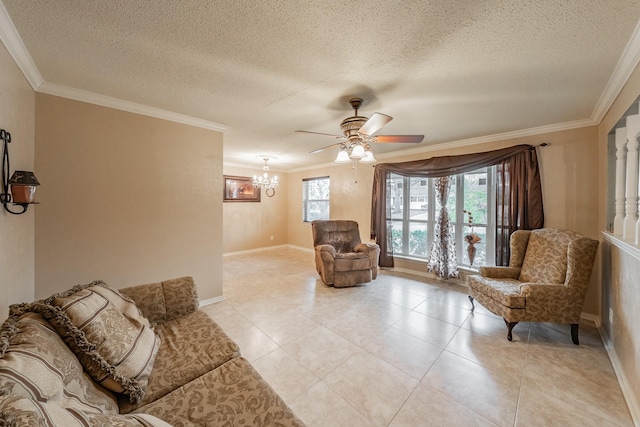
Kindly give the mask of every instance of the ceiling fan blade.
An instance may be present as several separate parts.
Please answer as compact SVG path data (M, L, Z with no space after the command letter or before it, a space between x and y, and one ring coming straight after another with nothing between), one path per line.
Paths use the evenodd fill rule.
M374 141L378 143L420 143L424 140L424 135L379 135L374 137Z
M328 136L338 139L340 139L344 138L343 136L331 134L316 132L300 130L297 130L294 132L299 133L303 133L319 135Z
M309 152L311 153L309 154L315 154L325 150L326 149L336 146L338 146L342 143L336 143L328 146L323 147Z
M381 113L376 112L371 116L359 130L358 132L367 136L371 135L380 129L380 128L393 119L392 117Z

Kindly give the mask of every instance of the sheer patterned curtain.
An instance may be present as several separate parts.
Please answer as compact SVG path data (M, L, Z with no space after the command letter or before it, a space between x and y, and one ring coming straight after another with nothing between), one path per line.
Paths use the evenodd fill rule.
M372 201L371 234L377 241L381 248L380 267L393 267L393 251L390 242L389 205L387 201L388 189L388 179L390 172L403 176L433 178L446 177L494 165L498 167L498 183L496 206L497 219L496 236L496 265L509 265L509 237L513 231L520 229L535 229L544 227L544 217L540 177L535 146L526 145L515 146L492 151L454 156L445 156L406 162L376 164L374 174Z
M434 272L440 279L459 278L459 273L457 267L457 260L456 256L454 235L452 230L453 224L451 223L448 210L446 206L451 184L451 180L450 176L434 178L434 185L436 192L436 197L440 207L434 230L434 239L428 265L428 272Z

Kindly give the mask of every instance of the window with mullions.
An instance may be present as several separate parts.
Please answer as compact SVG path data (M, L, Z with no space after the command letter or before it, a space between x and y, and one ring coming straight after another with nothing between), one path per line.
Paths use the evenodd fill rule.
M303 222L311 222L315 220L329 220L330 188L330 180L328 176L323 177L303 179L303 195L302 218Z
M495 199L495 189L494 185L495 167L488 167L453 177L447 206L451 221L454 225L454 231L456 239L456 253L459 265L470 265L465 236L472 233L481 238L480 242L475 244L476 250L473 266L490 264L494 263ZM405 177L395 174L390 174L388 192L390 204L391 237L395 256L427 259L430 253L434 233L435 221L440 208L436 202L433 180L419 177ZM472 213L473 225L469 227L468 216L464 210Z

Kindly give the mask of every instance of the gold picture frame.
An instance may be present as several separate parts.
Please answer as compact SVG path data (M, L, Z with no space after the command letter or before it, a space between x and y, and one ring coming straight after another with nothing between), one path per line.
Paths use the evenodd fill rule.
M260 188L253 185L253 179L250 177L223 175L223 202L260 202L260 194L261 196Z

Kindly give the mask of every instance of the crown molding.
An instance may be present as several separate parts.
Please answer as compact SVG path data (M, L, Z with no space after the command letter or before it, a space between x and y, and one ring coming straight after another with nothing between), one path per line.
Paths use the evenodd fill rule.
M413 149L402 150L388 153L376 154L376 158L381 159L395 158L404 156L441 150L469 146L498 141L532 136L568 130L597 125L597 123L591 119L583 119L575 121L543 126L491 135L449 142L435 144Z
M0 39L33 89L36 90L43 84L44 80L17 31L3 3L0 0Z
M223 167L232 167L237 168L258 170L263 171L264 164L257 165L253 164L240 163L228 162L223 160ZM288 173L289 171L281 169L275 168L269 165L269 173Z
M94 93L52 83L45 82L39 87L38 92L102 106L166 120L186 124L191 126L203 128L216 131L224 132L227 128L223 125L218 123L205 120L136 103Z
M632 73L640 62L640 21L639 21L618 62L591 115L592 120L599 124L625 85Z
M334 163L336 162L331 162L329 163L325 163L302 167L289 170L287 173L294 173L301 172L323 168L342 166L345 164Z

